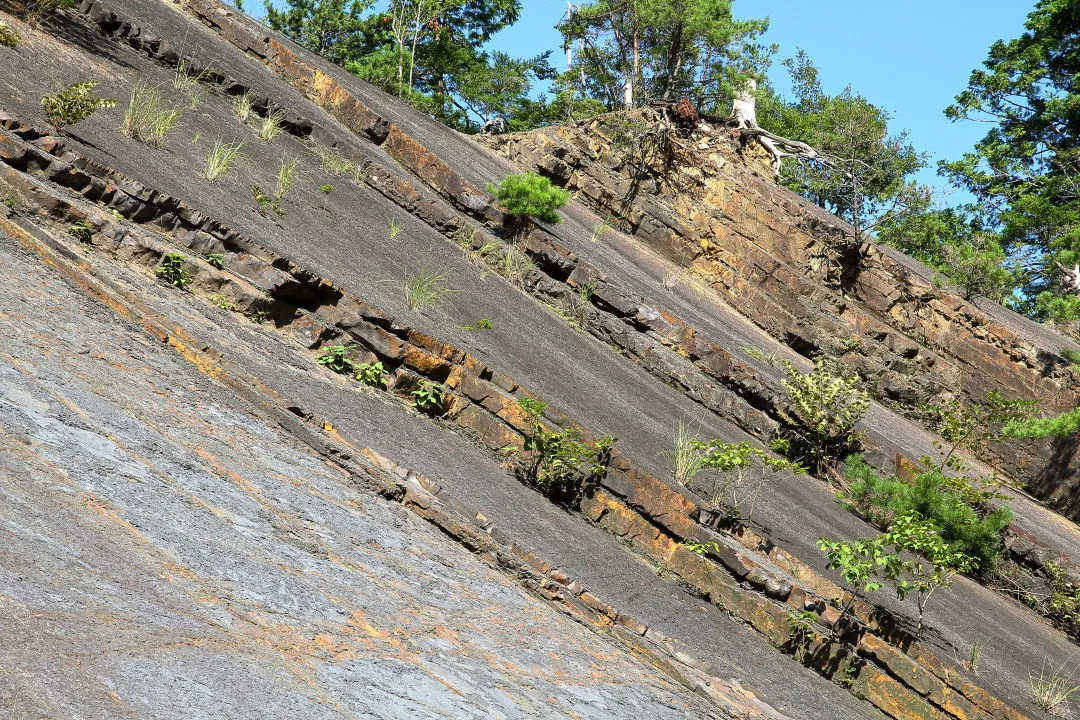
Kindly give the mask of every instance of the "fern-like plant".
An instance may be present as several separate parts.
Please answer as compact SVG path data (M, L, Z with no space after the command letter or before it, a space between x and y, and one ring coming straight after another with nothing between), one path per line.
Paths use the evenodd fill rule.
M94 97L93 92L97 83L93 81L83 81L53 95L48 95L42 98L41 105L47 120L57 133L62 133L68 127L84 120L98 110L115 106L115 100Z

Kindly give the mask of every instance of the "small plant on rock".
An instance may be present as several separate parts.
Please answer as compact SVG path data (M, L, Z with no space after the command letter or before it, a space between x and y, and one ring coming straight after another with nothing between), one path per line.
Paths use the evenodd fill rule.
M1074 698L1080 696L1080 685L1076 684L1074 678L1077 668L1067 673L1065 661L1058 665L1045 658L1039 677L1029 675L1029 684L1032 700L1043 711L1049 714L1070 717L1071 713L1070 701Z
M205 257L206 262L211 266L219 270L224 268L225 255L222 253L212 253L207 254Z
M68 226L68 233L77 240L88 244L92 239L94 227L83 221L78 221Z
M14 8L16 13L22 17L32 21L36 21L45 15L58 11L72 8L77 4L77 0L14 0Z
M754 447L748 442L730 443L714 440L710 442L696 442L693 447L700 455L701 467L717 471L712 483L710 498L713 504L724 508L733 516L751 517L758 497L770 472L789 470L797 473L806 472L801 466L788 460L772 457L764 450Z
M524 289L529 278L537 268L536 263L525 253L513 246L506 246L498 256L495 266L496 272L503 277L514 286ZM484 250L489 246L485 244L478 252L483 257ZM495 244L491 245L496 248Z
M97 83L93 81L83 81L53 95L48 95L42 98L41 104L47 120L57 133L62 133L68 127L84 120L98 110L115 106L115 100L93 97L93 91Z
M187 258L182 253L173 252L163 256L161 263L155 270L157 276L172 286L182 289L186 288L194 279L192 274L185 269L184 265Z
M234 102L234 111L237 119L243 122L247 122L252 113L254 101L254 98L249 91L245 91L240 95L235 97Z
M242 151L243 143L226 143L218 138L206 159L206 166L202 176L210 182L215 182L235 167L238 162L244 158Z
M280 207L280 202L284 200L286 196L296 185L300 181L299 162L298 158L291 158L283 154L282 159L279 165L277 175L277 185L275 193L275 197Z
M263 309L258 308L254 308L249 311L248 316L251 321L256 324L263 324L269 317L268 312Z
M695 554L704 556L711 552L714 553L720 553L720 546L714 541L699 542L691 539L687 539L683 541L683 546L689 551Z
M436 305L444 300L454 292L449 286L449 276L444 272L422 267L406 275L403 285L403 289L406 303L410 310L417 310L424 307Z
M680 420L674 428L673 449L666 454L672 469L673 479L679 486L684 486L690 483L705 467L705 454L701 447L701 438L696 435L688 424Z
M346 356L348 348L342 345L332 345L322 347L319 354L316 358L317 363L326 367L336 373L343 374L354 375L356 371L356 367L354 362Z
M332 148L316 145L315 152L319 158L322 169L334 175L341 175L350 174L354 171L355 165L337 150Z
M589 309L591 305L591 298L595 291L595 284L591 282L565 291L562 300L562 308L564 316L569 318L571 324L579 329L585 329L587 322Z
M280 109L269 112L262 120L258 127L257 132L259 138L264 141L269 142L279 135L283 129L282 124L286 113Z
M324 184L319 188L323 195L322 208L325 212L326 208L326 202L330 195L333 191L333 186L329 184Z
M231 311L234 309L234 305L229 300L226 296L218 294L210 297L210 302L223 311Z
M790 611L787 619L789 631L788 640L786 644L794 653L797 660L802 661L805 657L814 638L815 634L816 614L811 610Z
M492 194L499 205L519 222L529 219L547 223L559 223L561 219L556 210L566 204L570 198L569 192L552 184L549 180L533 172L510 174L499 185L489 184L486 190Z
M205 83L211 80L212 72L208 67L196 72L191 63L186 60L181 59L177 65L173 80L173 88L184 93L188 96L189 105L192 110L197 108L202 98L206 93Z
M573 427L557 431L545 429L541 420L547 404L528 398L523 398L517 402L525 414L530 427L526 437L524 449L531 453L531 460L522 466L521 470L526 479L557 500L571 502L578 500L585 487L606 475L615 438L606 435L591 443L584 441L580 432Z
M257 212L261 215L266 216L268 210L273 210L279 217L283 217L285 213L281 208L280 201L278 197L267 195L259 185L252 185L252 195L257 204Z
M364 385L381 388L386 387L386 381L389 375L380 360L373 363L363 363L355 366L355 378Z
M444 399L445 387L439 383L424 379L418 385L411 393L414 398L414 406L419 410L427 414L435 416L443 414L444 408Z
M404 225L393 216L389 216L387 222L387 236L390 241L394 241L404 233Z
M140 80L132 89L119 130L125 135L153 147L160 146L176 123L181 113L167 99L161 90Z
M21 39L20 35L15 30L5 23L0 22L0 46L5 46L13 49L17 49Z

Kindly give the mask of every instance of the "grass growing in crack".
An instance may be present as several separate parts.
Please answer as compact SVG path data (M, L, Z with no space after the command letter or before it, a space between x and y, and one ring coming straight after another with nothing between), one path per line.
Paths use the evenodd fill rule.
M390 216L387 221L387 236L390 241L394 241L404 233L404 226L397 218Z
M666 454L672 469L674 481L678 484L684 486L690 483L706 466L706 460L705 455L700 446L701 438L696 435L689 424L679 420L675 426L673 436L673 448Z
M270 112L265 116L259 124L257 130L257 134L260 139L267 142L271 141L280 134L284 130L282 125L285 115L285 111L279 109Z
M422 267L406 275L403 283L403 287L406 303L410 310L417 310L421 308L436 305L446 300L455 292L449 285L449 275L444 271Z
M590 241L594 243L602 239L604 235L612 226L610 222L610 218L605 218L605 219L595 224L592 229L590 237Z
M159 87L150 85L140 79L133 87L121 122L120 131L125 135L153 147L161 145L180 117L181 111L170 103Z
M215 141L214 147L207 156L203 177L211 182L215 182L235 167L238 162L244 158L242 151L243 143L227 143L219 139Z
M536 263L525 253L513 246L506 246L498 257L496 264L496 271L513 285L524 289L528 279L537 268Z
M291 158L283 153L281 161L278 168L277 177L276 197L279 201L284 200L285 196L300 182L299 161L297 158Z
M254 98L247 90L242 94L234 98L234 113L238 120L245 123L249 119L253 111Z
M1070 701L1080 695L1080 685L1074 684L1075 667L1072 672L1067 672L1065 661L1058 665L1047 659L1043 663L1042 669L1038 677L1029 675L1029 686L1032 700L1040 709L1049 714L1070 717L1071 713Z
M345 157L336 149L319 145L315 145L314 150L319 159L322 169L334 175L338 175L351 174L355 172L356 165L351 161Z
M68 226L68 233L77 240L81 242L88 243L91 241L94 230L94 227L83 221L78 221Z
M562 299L562 307L565 314L573 325L579 328L584 328L586 324L588 313L591 303L591 298L595 290L595 284L588 283L565 293Z
M182 289L186 288L194 279L191 273L184 268L184 264L187 258L183 254L174 252L164 255L160 265L154 270L157 276L172 286Z
M206 69L196 72L188 61L182 59L177 65L173 80L173 88L188 95L190 109L195 110L208 90L203 84L210 80L211 74L210 70Z

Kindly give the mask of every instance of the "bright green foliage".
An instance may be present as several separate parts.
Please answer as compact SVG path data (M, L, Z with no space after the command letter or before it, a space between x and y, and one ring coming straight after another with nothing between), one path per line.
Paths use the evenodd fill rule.
M225 257L223 253L208 253L205 257L206 262L211 266L218 269L223 269Z
M972 71L967 88L945 112L951 119L989 122L990 130L971 153L942 167L956 184L972 192L983 209L987 227L999 233L1001 246L1008 255L1023 257L1033 271L1024 279L1020 288L1023 308L1035 317L1065 319L1080 317L1080 303L1076 297L1060 298L1057 289L1055 261L1071 268L1080 258L1080 196L1077 192L1077 179L1080 168L1080 134L1077 130L1077 107L1080 95L1075 79L1080 73L1080 15L1073 0L1039 0L1025 22L1025 32L1015 39L993 43L983 67Z
M210 302L223 311L232 311L234 307L231 301L224 295L217 294L210 297Z
M186 288L194 279L191 273L184 268L184 264L187 258L183 254L174 252L164 255L160 264L155 271L157 276L169 284L181 289Z
M81 242L90 242L94 231L94 227L83 221L79 221L72 224L68 227L68 233Z
M987 442L1000 440L1004 437L1002 427L1029 419L1037 405L1037 401L1019 400L1009 400L997 390L987 392L985 400L966 404L954 399L937 404L926 404L914 408L914 415L922 423L939 434L945 440L945 444L934 442L941 452L941 459L936 462L927 457L923 459L926 464L942 471L949 469L960 471L964 469L955 454L958 449L977 451Z
M828 558L828 568L840 570L845 582L862 587L865 592L874 592L889 584L901 601L911 594L916 596L919 626L921 627L925 604L936 589L950 586L955 574L970 571L975 565L975 559L953 549L941 538L933 524L922 519L916 511L897 517L886 532L874 538L845 542L819 538L818 545ZM921 558L909 559L904 552L913 553Z
M798 473L806 472L801 465L787 460L770 456L766 451L752 446L749 442L731 443L714 440L710 442L695 442L692 447L699 455L699 461L702 469L711 469L716 471L711 490L711 499L714 504L723 505L733 514L743 514L748 518L752 515L757 498L767 478L768 471L776 472L788 470Z
M267 24L291 38L300 44L338 64L343 64L365 50L366 27L362 14L374 4L371 0L287 0L283 3L265 2Z
M530 424L530 430L526 437L524 449L532 454L531 462L523 468L526 478L554 498L571 501L576 499L585 485L606 475L612 448L616 441L614 437L604 436L592 443L585 442L577 429L569 428L560 431L546 430L541 420L547 404L524 397L518 401Z
M243 152L243 143L227 143L218 139L207 156L203 177L209 181L214 182L232 170L239 161L245 159Z
M854 428L870 406L870 397L857 377L842 374L842 370L822 358L809 373L803 374L790 362L782 361L787 377L781 382L790 399L790 412L781 412L780 417L803 447L793 449L799 457L813 464L820 473L829 462L845 456L857 449L860 440Z
M324 346L316 358L317 363L324 366L337 373L352 375L356 373L356 366L354 362L346 356L348 348L342 345L333 345L331 346Z
M388 375L381 361L377 361L373 363L363 363L355 366L354 376L361 383L374 387L385 387Z
M789 631L789 636L786 646L794 651L797 659L802 660L815 636L816 614L811 610L790 611L787 619Z
M713 541L699 542L689 539L683 540L683 546L689 551L699 555L706 555L711 552L714 553L720 553L719 544Z
M642 106L653 100L676 101L685 96L705 111L726 115L735 93L767 66L768 51L755 40L768 27L765 20L734 20L731 0L595 0L578 5L558 27L564 38L564 44L576 49L575 65L562 87L575 90L577 97L602 103L608 111L623 107L625 82L633 86L633 106ZM573 74L579 75L575 84Z
M984 574L991 573L1003 550L1003 534L1014 515L1008 506L994 507L989 502L993 494L973 488L969 479L948 476L937 470L916 474L909 482L893 477L882 477L859 457L853 455L845 462L845 478L850 486L845 499L848 507L879 527L888 527L896 518L915 513L932 525L942 540L951 548L973 558L973 568Z
M762 127L780 135L805 142L827 157L828 162L793 162L783 164L782 180L788 187L853 224L858 232L869 232L886 221L907 213L910 206L917 204L921 191L909 179L926 165L925 156L915 151L906 132L890 135L888 127L888 114L847 87L840 95L830 96L823 92L816 68L802 50L784 62L792 78L794 99L788 101L766 94L761 100L757 116Z
M1009 423L1004 429L1004 433L1009 437L1024 439L1036 439L1050 437L1066 437L1080 431L1080 406L1052 418L1019 420Z
M570 200L570 192L553 185L549 180L533 172L510 174L498 185L488 184L487 191L493 195L498 203L508 214L521 218L529 218L548 223L557 223L562 221L556 210Z
M21 39L20 35L15 30L5 23L0 22L0 46L5 46L13 49L17 49Z
M251 310L250 311L248 316L254 324L263 324L269 317L269 313L265 310L256 308Z
M1080 369L1080 352L1068 348L1060 350L1059 355L1075 370Z
M411 393L414 398L414 406L419 410L431 415L441 415L444 410L444 399L445 387L439 383L424 379L420 381L418 385Z
M333 186L329 184L325 184L319 187L320 191L327 195L333 192Z
M84 120L99 109L116 106L115 100L98 98L93 97L93 90L97 83L93 81L86 81L76 84L54 95L49 95L42 98L41 104L47 120L58 133L62 133L66 127Z

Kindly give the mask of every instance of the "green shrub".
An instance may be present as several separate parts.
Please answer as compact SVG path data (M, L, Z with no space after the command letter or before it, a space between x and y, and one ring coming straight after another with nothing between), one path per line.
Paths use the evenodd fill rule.
M896 518L916 512L937 531L943 541L953 550L972 557L975 562L974 568L984 575L993 571L1003 549L1003 533L1012 518L1012 511L1008 506L993 507L986 501L975 504L968 501L972 496L957 485L969 486L968 478L949 477L937 469L917 474L909 483L894 477L882 477L858 456L852 456L845 462L845 478L849 485L846 501L848 507L881 528L889 526Z
M66 127L77 123L85 119L99 109L116 106L115 100L93 97L93 90L97 83L93 81L86 81L76 84L54 95L48 95L42 98L41 104L47 120L57 133L62 133Z
M562 220L555 211L567 203L571 197L569 192L553 185L549 180L534 173L509 174L499 185L489 184L487 189L495 198L498 203L508 214L521 218L529 218L549 223L557 223Z
M887 531L876 537L853 541L835 541L824 538L818 540L819 548L828 556L828 568L840 570L845 582L861 587L866 592L874 592L888 584L892 586L899 600L904 600L910 593L916 596L919 628L921 629L925 605L935 590L952 584L952 578L958 573L969 571L974 567L975 559L955 550L942 539L933 524L924 520L916 511L897 517ZM906 553L911 553L920 557L912 558Z
M120 129L123 134L153 147L160 146L180 116L180 110L173 106L160 89L140 81L133 87L121 124Z
M845 375L835 364L823 359L817 361L810 372L803 374L790 362L781 361L787 376L782 382L790 401L790 412L782 411L779 416L786 426L785 431L794 436L796 459L804 461L813 466L819 474L832 469L833 463L857 450L860 444L860 437L854 428L870 406L870 397L858 377Z
M12 49L17 49L21 39L20 35L11 27L4 23L0 22L0 45L8 47Z
M184 264L187 258L183 254L174 252L164 255L160 264L155 271L157 276L169 284L181 289L185 288L193 281L193 275L184 268Z
M591 443L583 441L580 431L573 428L567 428L560 431L550 431L545 429L540 419L546 408L545 403L524 397L517 402L524 412L530 425L526 438L524 450L531 453L531 459L519 468L527 480L541 489L554 499L567 502L576 501L586 485L606 475L615 438L606 435Z
M212 253L207 254L205 257L206 262L211 266L219 270L224 268L225 255L221 253Z
M790 470L797 473L806 472L802 466L788 460L772 457L765 451L752 445L748 442L730 443L714 440L708 443L696 442L693 448L699 453L702 468L716 471L711 487L710 499L715 505L723 507L733 516L743 515L747 518L751 517L758 497L770 471Z
M72 224L67 228L70 235L81 242L90 243L94 231L94 227L83 221L79 221Z

